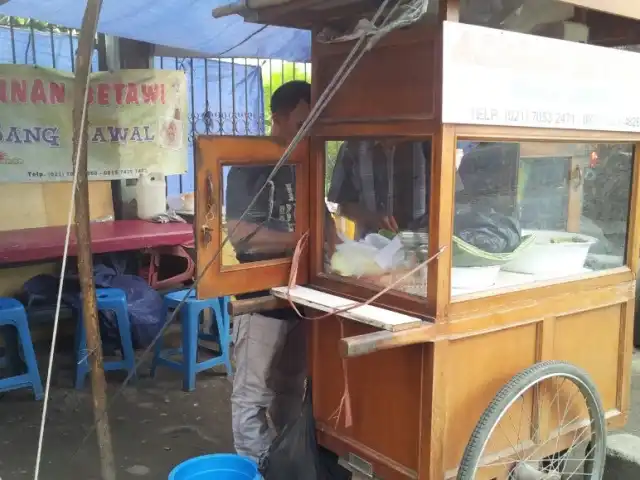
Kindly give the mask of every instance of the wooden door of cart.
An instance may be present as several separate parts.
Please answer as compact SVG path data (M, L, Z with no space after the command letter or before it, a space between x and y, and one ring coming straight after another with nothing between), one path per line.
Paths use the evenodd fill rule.
M272 307L288 295L311 312L334 312L383 292L374 302L310 323L309 361L318 438L322 445L339 455L346 467L372 479L522 479L601 478L604 465L606 429L623 427L628 413L636 273L640 251L639 202L640 103L635 89L640 76L640 54L601 46L634 44L640 12L629 6L596 1L503 2L495 11L474 1L432 1L418 21L398 24L367 49L328 101L324 93L354 57L351 53L358 41L345 37L360 18L371 18L380 3L355 1L318 10L314 2L291 2L251 11L252 21L311 29L313 36L313 102L323 108L310 133L309 144L296 150L296 234L310 233L309 247L301 257L297 288L285 287L291 258L235 267L218 261L199 289L200 297L271 289L272 297L235 303L235 311ZM275 164L285 148L259 139L199 138L197 210L199 267L203 271L224 235L222 203L225 165ZM356 224L355 239L345 238L335 251L325 251L325 202ZM387 232L380 218L394 216L399 232ZM378 29L398 20L378 11ZM345 416L345 390L352 416ZM247 13L239 7L226 12Z

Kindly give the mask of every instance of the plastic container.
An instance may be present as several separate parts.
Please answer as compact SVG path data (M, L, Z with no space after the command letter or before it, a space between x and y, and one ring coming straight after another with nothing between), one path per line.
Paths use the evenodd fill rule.
M382 235L376 233L372 233L367 235L364 239L365 243L374 247L378 249L382 249L389 245L393 241L387 238Z
M452 288L461 289L482 289L490 287L494 285L500 272L500 265L493 266L469 267L453 267L451 271L451 284Z
M259 473L257 464L252 460L248 458L233 454L214 454L194 458L186 461L173 469L169 475L168 480L258 480L263 479Z
M192 192L188 193L185 193L181 195L182 206L181 210L185 212L194 212L195 210L195 194Z
M533 244L529 246L525 254L519 256L502 266L502 270L520 273L546 275L569 275L583 272L586 259L591 246L597 243L597 239L583 234L559 231L531 230L523 230L522 235L535 234ZM579 240L579 242L561 240ZM561 241L553 244L552 240Z
M149 219L166 212L167 197L166 196L166 183L163 174L149 174L140 176L136 186L136 196L138 217L141 219Z
M167 203L168 209L178 212L178 211L182 210L183 206L183 202L181 196L182 195L170 195L168 196L167 197Z
M195 215L195 197L194 193L185 193L178 195L169 195L167 198L167 205L169 209L174 211L177 213L182 214Z

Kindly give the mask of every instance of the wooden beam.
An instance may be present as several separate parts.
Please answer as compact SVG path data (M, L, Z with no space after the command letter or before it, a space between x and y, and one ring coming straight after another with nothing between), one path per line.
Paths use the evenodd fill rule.
M442 125L433 139L431 172L429 232L436 232L429 236L429 257L433 256L443 249L438 257L428 265L427 278L427 313L440 322L448 321L448 310L451 298L451 249L453 234L453 216L456 175L455 159L456 151L456 134L453 125ZM440 72L443 65L439 65Z
M559 0L562 2L586 9L604 12L617 16L630 18L640 20L640 3L632 0Z
M83 305L83 318L86 334L87 357L91 367L92 398L101 464L101 475L103 480L116 480L116 473L111 436L107 413L106 380L105 382L102 348L98 319L96 295L92 260L89 203L89 188L87 174L88 157L87 152L87 111L86 96L99 14L102 6L102 0L88 0L84 14L78 44L74 84L73 107L73 160L77 178L77 190L75 196L75 222L78 245L77 259Z
M396 332L387 331L385 330L353 337L347 337L340 340L340 352L343 357L354 357L364 355L389 349L435 341L438 329L436 324L429 324L424 326Z
M587 11L585 15L586 17L586 23L589 27L589 43L604 46L619 46L634 45L640 43L639 21L623 17L618 17L605 13L594 11Z
M260 297L240 300L235 300L228 303L228 312L230 316L237 316L246 314L266 311L281 308L285 308L289 305L287 302L270 295Z
M448 373L449 357L451 350L449 341L444 341L428 345L423 348L423 373L421 399L421 416L420 423L421 431L418 458L418 478L445 479L445 454L444 450L447 446L447 427L448 421L455 421L455 419L449 419L448 414L451 408L447 401L448 393L448 388L451 383Z
M441 0L440 4L439 13L440 18L442 21L459 22L460 20L460 0Z

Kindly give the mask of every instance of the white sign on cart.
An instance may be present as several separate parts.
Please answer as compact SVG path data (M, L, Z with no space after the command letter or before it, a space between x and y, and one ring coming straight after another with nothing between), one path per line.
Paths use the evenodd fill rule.
M444 22L442 123L628 132L640 132L640 54L632 52L458 23Z

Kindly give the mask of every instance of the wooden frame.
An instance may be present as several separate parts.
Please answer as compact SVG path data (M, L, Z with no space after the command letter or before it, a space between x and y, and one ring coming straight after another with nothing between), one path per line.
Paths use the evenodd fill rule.
M504 384L521 371L541 361L564 360L584 369L593 379L602 399L609 428L623 426L629 406L631 356L637 272L640 265L640 133L627 133L443 124L443 28L422 26L393 33L373 49L368 60L357 68L315 126L311 140L309 219L310 225L309 279L311 286L343 297L365 300L378 290L323 275L324 175L324 141L340 138L397 136L413 139L432 135L431 192L429 230L431 255L445 247L444 253L429 266L427 298L421 299L395 292L379 299L378 305L422 318L433 317L436 322L423 322L401 331L384 331L357 321L357 315L336 315L311 323L309 362L314 387L313 402L319 443L344 458L367 468L377 476L389 480L454 478L464 449L481 414ZM495 141L625 143L635 143L625 265L610 270L512 288L451 298L451 251L454 210L456 145L459 138ZM315 102L353 43L326 45L313 42L313 98ZM354 421L348 426L334 415L345 391L345 377L351 397ZM394 75L403 64L417 65L413 82L408 81L399 94L394 87ZM439 0L439 21L459 21L459 1ZM620 41L619 31L613 24L599 31L600 40ZM291 14L286 22L317 26L313 18ZM568 439L561 437L558 449Z
M532 129L528 132L518 131L513 133L510 127L495 128L491 126L490 137L485 137L483 133L471 133L487 131L485 127L454 127L456 141L462 140L469 141L483 141L490 140L496 142L536 143L571 144L610 144L617 143L631 145L636 152L640 145L632 139L638 135L626 135L626 141L622 141L619 134L604 132L573 132L569 135L564 135L559 139L555 137L555 130ZM460 303L485 297L494 297L495 301L500 302L499 297L503 294L514 293L520 291L538 288L538 282L524 284L514 287L507 287L499 289L490 289L476 293L457 296L451 302ZM568 283L573 284L575 289L579 289L579 282L584 281L588 283L590 279L606 277L611 274L614 278L620 269L614 269L562 277L549 281L541 282L540 286L550 286ZM568 208L570 212L579 212L581 198L575 198L576 194L570 191ZM576 227L576 218L569 217L568 231ZM623 269L631 265L630 259L625 254ZM573 159L570 163L570 176L575 166ZM631 231L627 229L627 242L631 241ZM632 216L632 205L630 205L629 216Z
M450 250L453 221L454 161L458 138L526 142L635 143L626 264L616 269L487 293L451 298L451 257L447 253L430 267L428 299L418 307L403 295L388 295L378 305L419 316L425 312L437 322L401 332L382 332L344 320L345 338L340 335L337 317L312 325L310 361L314 385L314 407L320 443L346 459L354 455L370 465L377 476L389 479L429 479L453 478L463 449L481 413L501 386L518 372L542 360L564 359L590 372L601 392L610 428L624 425L629 405L629 375L636 272L640 250L638 230L640 175L640 134L461 125L423 125L421 132L434 132L430 231L436 233L431 252L443 246ZM321 224L317 216L324 187L320 141L336 137L387 136L414 129L401 119L385 119L370 123L326 121L316 128L312 142L313 165L312 178L312 210L317 212L312 224L311 286L342 296L364 300L376 291L344 281L337 284L320 274ZM360 356L346 361L353 404L359 408L353 426L348 428L331 418L344 387L336 373L341 368L334 344L339 343L343 357ZM594 341L606 351L598 361L585 353L597 347ZM586 345L577 331L592 333ZM442 16L454 20L457 12L445 10ZM313 69L322 69L321 61ZM377 372L375 379L368 372Z
M544 146L545 142L562 143L626 143L638 147L626 136L626 142L621 142L621 136L615 133L595 132L573 132L569 135L561 135L557 139L552 130L541 130L531 129L527 132L518 129L514 132L509 128L491 128L489 133L485 127L459 127L451 125L443 128L451 139L452 146L448 148L448 158L440 158L443 163L448 164L453 161L455 146L459 140L465 140L519 142L539 142ZM322 261L323 249L323 220L316 220L312 227L310 284L320 290L354 299L364 300L374 295L379 290L373 285L351 279L325 274ZM579 289L579 282L585 282L586 287L596 278L606 282L603 278L611 274L613 283L617 281L619 268L606 271L580 274L538 283L532 283L457 296L449 300L443 301L442 305L457 304L471 301L475 302L484 297L492 297L491 303L501 303L500 297L504 295L506 304L521 291L557 286L568 283ZM444 315L437 315L436 309L428 308L428 297L422 298L396 291L392 291L377 300L374 304L397 311L436 321L448 321ZM330 139L323 137L315 137L312 149L313 160L312 189L312 210L316 210L316 219L322 203L317 198L324 198L324 142ZM441 285L450 284L450 268L442 270L447 262L444 258L432 264L430 271L440 268L438 274L430 274L437 279L440 291L434 295L449 297ZM437 167L437 144L432 140L432 168ZM446 203L443 198L433 195L435 206L440 212ZM439 244L451 249L451 235L448 239L443 238ZM575 210L575 202L570 202L569 208ZM347 137L343 136L332 140L343 140ZM451 189L451 204L454 189L452 184ZM459 309L451 307L450 314ZM387 131L393 131L393 126L388 126ZM625 260L625 265L629 266L629 260Z
M317 136L313 138L311 151L312 159L312 183L311 188L312 194L311 207L315 215L312 221L310 248L311 263L310 278L310 285L324 291L355 299L369 298L379 291L374 284L325 273L322 260L324 249L324 221L321 215L324 207L319 198L324 199L324 183L326 158L325 143L329 141L339 141L347 139L362 139L362 136L346 137L331 137ZM427 310L428 298L428 291L423 298L396 290L392 290L373 303L392 310L417 316L426 320L434 320ZM427 134L419 136L413 136L401 135L398 128L391 124L383 123L379 127L384 131L395 132L389 135L379 135L387 138L391 137L407 141L421 141L428 140L432 143L430 163L434 165L435 151L434 144L435 136Z
M223 264L221 252L214 258L225 236L222 224L221 207L224 203L221 180L224 166L275 165L284 153L285 147L278 139L271 137L238 137L200 136L197 140L196 183L196 215L195 219L197 254L197 271L200 276L207 269L197 288L198 298L209 298L246 292L255 292L287 284L291 265L291 258L286 258L227 266ZM288 163L295 166L296 188L296 219L295 234L299 237L309 229L309 185L308 142L304 141L294 152ZM299 267L297 281L305 284L308 279L308 251L303 253Z

